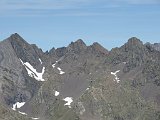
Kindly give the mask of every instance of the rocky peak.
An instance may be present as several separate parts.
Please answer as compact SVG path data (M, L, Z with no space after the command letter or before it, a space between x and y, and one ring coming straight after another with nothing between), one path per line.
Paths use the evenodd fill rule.
M129 39L127 43L126 43L122 46L120 48L116 48L112 49L109 53L109 57L107 58L107 62L108 60L110 65L111 62L114 65L124 62L124 61L128 63L124 66L126 67L124 71L127 72L136 67L142 65L143 62L147 59L148 53L146 48L144 44L143 46L142 40L141 42L138 38L135 37L133 37ZM108 59L108 58L110 58L112 59Z
M37 64L40 64L39 59L43 54L43 51L36 46L37 45L32 45L26 42L19 34L15 33L16 34L12 34L8 39L5 39L10 42L12 47L18 58L22 60L24 62L28 62L34 66L34 67L39 65Z
M141 40L135 37L133 37L128 40L128 44L133 45L143 45L143 44Z
M109 52L98 43L96 42L89 46L86 46L84 42L80 39L75 42L72 42L68 47L56 48L58 49L52 48L49 52L43 53L43 57L41 57L41 53L38 47L35 45L28 44L25 40L17 34L14 34L4 42L0 43L0 62L2 66L0 66L0 101L0 115L2 119L9 119L9 118L22 120L22 117L29 117L29 119L51 120L73 120L77 119L82 120L103 120L107 119L118 120L132 120L136 119L140 120L142 119L149 120L151 117L154 120L159 118L160 92L160 57L159 52L155 50L152 52L148 51L147 47L137 38L134 37L129 39L127 43L121 47L113 49ZM45 71L43 77L46 81L44 82L40 82L33 78L32 75L27 73L27 68L20 63L19 58L24 62L29 62L37 72L42 74L42 68L45 67ZM22 107L17 109L13 114L16 117L11 117L6 114L6 111L1 111L1 104L4 103L11 114L13 110L10 108L16 105L16 108L20 102L26 103ZM27 114L19 118L17 115L19 110L20 111ZM72 101L74 103L68 103L68 101ZM66 98L72 99L67 101ZM32 117L38 117L36 118L30 118ZM34 74L34 69L32 72Z
M53 46L53 48L49 50L49 54L51 54L55 52L55 48Z
M86 45L82 39L79 39L76 41L72 43L75 44L82 46L86 46Z
M62 47L60 48L56 48L58 49L53 48L49 51L49 55L53 57L58 57L59 58L63 56L64 54L65 56L66 51L67 53L66 47Z
M12 34L10 37L17 38L18 37L22 37L17 33Z
M85 43L84 44L83 40L79 39L78 40L74 42L70 42L72 43L67 47L68 49L68 51L73 51L77 53L78 53L86 49L87 47Z
M139 39L135 37L133 37L129 39L128 42L121 47L123 49L124 48L126 52L129 51L134 51L139 49L143 49L144 47L143 42Z
M98 43L96 42L95 42L90 46L89 46L92 50L99 53L99 52L104 54L108 54L108 50L106 49Z
M9 40L13 48L20 46L24 46L24 47L28 45L30 45L17 33L13 34L6 40Z
M18 33L15 33L13 34L8 38L11 43L15 42L19 42L20 44L24 43L22 44L27 43Z

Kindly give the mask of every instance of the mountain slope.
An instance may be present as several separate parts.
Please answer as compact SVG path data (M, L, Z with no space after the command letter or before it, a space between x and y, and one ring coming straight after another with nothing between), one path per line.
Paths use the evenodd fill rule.
M98 43L93 43L92 45L88 46L80 39L70 44L66 47L58 48L57 49L53 48L48 52L44 52L35 45L32 45L28 43L20 36L16 33L0 43L0 91L0 100L2 104L1 110L6 109L2 106L8 106L7 111L12 111L6 114L7 119L11 114L14 119L19 119L14 116L19 114L19 116L25 119L54 120L129 120L151 120L149 119L160 120L160 113L159 109L160 101L160 90L159 86L160 82L160 52L150 44L143 44L138 38L134 37L129 39L128 42L119 48L114 48L110 51L107 50ZM18 106L24 103L26 103L19 107ZM4 116L0 118L3 120ZM20 115L22 114L28 114L26 115Z
M98 66L103 65L103 68L106 72L92 82L90 89L85 92L75 105L77 112L82 120L112 120L137 120L135 119L142 120L140 119L149 120L151 119L158 120L160 116L159 113L159 95L160 91L159 90L159 85L154 82L160 80L159 67L160 53L156 51L150 51L150 49L144 45L141 41L136 38L130 38L126 44L119 48L116 48L110 51L108 55L104 61ZM94 78L98 77L96 75Z

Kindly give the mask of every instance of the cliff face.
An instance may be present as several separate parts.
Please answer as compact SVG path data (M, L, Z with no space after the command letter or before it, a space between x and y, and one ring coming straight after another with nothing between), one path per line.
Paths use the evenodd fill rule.
M12 120L18 119L14 116L19 115L20 119L29 119L52 120L129 120L139 120L143 119L148 120L152 119L157 120L159 119L160 89L160 53L157 48L150 44L144 44L139 39L134 37L129 39L128 42L119 48L115 48L110 51L107 50L98 43L94 42L92 46L88 46L80 39L75 42L73 42L66 47L56 49L54 48L45 53L35 45L32 45L26 42L21 36L16 33L0 43L0 92L1 110L6 112L6 117L12 116ZM0 114L0 119L4 120L4 114Z

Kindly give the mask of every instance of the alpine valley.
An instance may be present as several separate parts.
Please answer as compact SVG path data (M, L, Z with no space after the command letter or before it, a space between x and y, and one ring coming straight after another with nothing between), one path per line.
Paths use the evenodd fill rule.
M8 38L0 42L0 120L160 120L160 43L150 44L152 43L144 43L135 37L130 38L123 46L115 48L109 51L96 42L89 46L88 46L80 39L75 42L71 42L67 47L57 48L58 49L52 48L50 51L44 52L34 44L29 44L19 35L15 33Z

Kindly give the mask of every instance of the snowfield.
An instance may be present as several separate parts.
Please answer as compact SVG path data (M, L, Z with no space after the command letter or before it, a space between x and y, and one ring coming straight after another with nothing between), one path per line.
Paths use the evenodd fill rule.
M55 96L58 96L60 93L57 91L55 91Z
M62 99L66 102L68 102L63 105L65 106L69 106L67 107L71 108L71 104L73 101L72 97L67 97L64 99Z
M13 105L12 109L15 110L18 108L20 108L26 103L24 102L17 102L14 104Z
M112 72L110 73L115 76L114 82L115 80L118 84L120 81L120 80L117 75L118 72L120 72L120 70L116 70L118 71Z
M45 71L45 67L42 68L42 72L40 73L36 71L38 70L34 69L34 68L29 62L25 62L25 63L20 59L21 62L25 67L27 71L29 76L34 78L38 81L46 81L43 79L43 75Z

